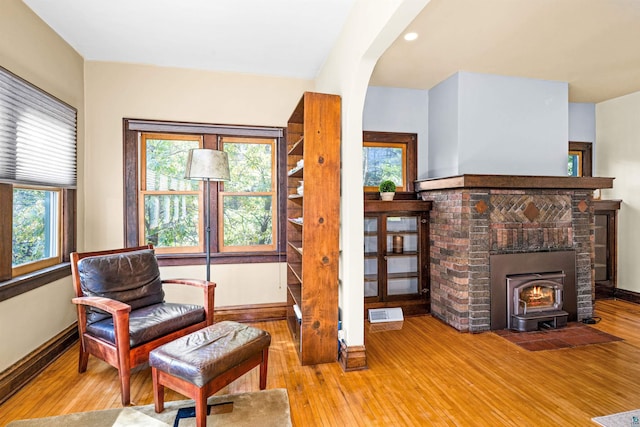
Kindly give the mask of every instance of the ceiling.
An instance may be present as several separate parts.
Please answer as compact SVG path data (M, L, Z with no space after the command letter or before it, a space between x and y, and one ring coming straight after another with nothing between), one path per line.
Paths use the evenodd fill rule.
M88 61L107 61L246 73L312 79L317 75L340 33L354 0L54 0L23 0L33 11L81 55Z
M431 0L406 30L418 32L418 39L412 42L399 38L380 58L372 76L370 85L424 89L429 89L458 71L465 71L569 82L570 102L599 102L640 90L640 0ZM123 62L312 79L316 77L339 34L355 0L55 0L22 0L87 60Z
M634 0L432 0L406 30L418 32L419 38L410 44L401 38L392 45L379 60L371 80L372 85L405 87L428 89L460 70L473 72L524 77L568 82L570 102L598 102L640 90L640 1Z

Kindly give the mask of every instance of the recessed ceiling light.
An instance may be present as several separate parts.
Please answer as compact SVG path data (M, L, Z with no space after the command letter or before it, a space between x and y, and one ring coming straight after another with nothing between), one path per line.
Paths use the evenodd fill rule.
M407 41L413 41L417 39L418 38L418 34L415 32L409 32L404 35L404 39Z

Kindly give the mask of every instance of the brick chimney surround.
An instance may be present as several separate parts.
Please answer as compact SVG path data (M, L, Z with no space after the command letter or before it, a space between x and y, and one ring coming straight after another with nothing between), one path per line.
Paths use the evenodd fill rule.
M594 221L593 190L613 188L613 178L595 177L522 176L506 175L467 175L416 181L416 190L420 199L434 203L430 212L430 262L431 314L462 332L479 332L503 328L501 324L492 328L492 298L505 298L505 295L492 295L490 259L492 255L575 251L575 293L577 297L577 321L593 316L594 282Z

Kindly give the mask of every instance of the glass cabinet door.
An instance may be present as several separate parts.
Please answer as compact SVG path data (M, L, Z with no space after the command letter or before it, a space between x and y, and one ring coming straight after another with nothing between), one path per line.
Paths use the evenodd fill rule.
M415 294L419 292L419 246L418 235L419 217L415 216L388 216L386 220L386 267L387 272L386 279L387 284L386 289L386 295L392 296L396 295Z
M365 310L378 308L399 307L408 315L429 313L430 301L429 292L430 288L429 273L429 213L431 202L403 199L399 202L389 202L370 199L365 199L364 232L364 298Z
M364 293L365 297L375 297L379 296L378 263L378 217L364 217Z
M595 214L594 216L595 220L595 240L594 244L595 256L595 281L605 281L609 279L608 262L608 216Z

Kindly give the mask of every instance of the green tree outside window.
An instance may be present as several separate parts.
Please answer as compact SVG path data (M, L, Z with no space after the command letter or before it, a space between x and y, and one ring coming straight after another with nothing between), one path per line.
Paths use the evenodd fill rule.
M141 187L144 218L143 236L141 238L141 244L151 243L162 252L162 248L181 248L192 251L201 251L200 212L200 181L184 179L188 150L201 147L200 137L144 134L142 140L144 156L143 171Z
M262 250L275 250L275 208L276 192L275 163L275 139L257 139L228 137L222 139L224 151L228 153L230 170L230 180L223 185L224 189L222 193L222 242L221 251Z
M13 193L12 257L12 267L45 259L58 256L58 232L58 192L54 191L19 188L14 188Z

